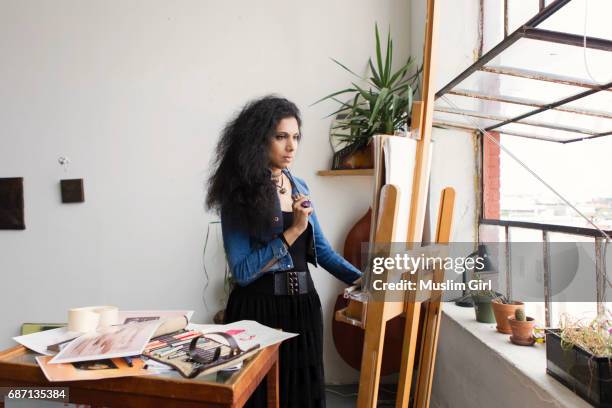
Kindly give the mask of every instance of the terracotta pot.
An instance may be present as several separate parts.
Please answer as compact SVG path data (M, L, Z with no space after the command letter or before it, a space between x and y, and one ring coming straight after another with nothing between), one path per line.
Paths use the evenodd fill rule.
M512 335L514 338L520 341L528 341L532 339L533 330L535 323L534 318L530 317L526 317L526 321L517 321L514 316L509 316L508 320L511 327Z
M502 303L499 299L493 299L492 304L493 310L497 324L496 329L500 332L506 334L511 334L512 330L508 318L510 316L514 316L516 309L524 309L524 302L514 302L510 304L506 304Z
M368 143L367 145L360 148L356 150L349 155L344 156L340 161L339 165L334 167L336 169L370 169L374 167L374 160L373 143Z

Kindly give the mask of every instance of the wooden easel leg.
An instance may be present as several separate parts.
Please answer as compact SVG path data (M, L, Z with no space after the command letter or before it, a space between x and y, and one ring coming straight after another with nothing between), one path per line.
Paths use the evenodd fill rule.
M436 353L439 330L441 306L439 299L430 301L426 307L427 311L425 315L425 325L423 329L423 342L419 362L418 375L415 392L414 408L428 408L430 404L431 391L433 380Z
M406 318L403 339L400 372L396 401L396 408L408 408L413 373L414 361L418 332L421 304L420 302L411 301L407 303Z
M418 375L415 392L414 403L414 408L428 408L430 404L431 391L433 379L441 315L441 291L434 291L430 299L426 304L425 320L421 337L422 341L419 362ZM448 243L450 239L451 230L455 197L455 191L451 188L445 188L442 192L440 200L439 210L436 233L436 242L442 244ZM435 269L433 278L434 282L442 282L444 278L444 269Z
M364 345L362 356L357 407L360 408L375 408L377 404L382 358L386 326L385 315L385 302L376 302L372 301L368 303L367 310Z

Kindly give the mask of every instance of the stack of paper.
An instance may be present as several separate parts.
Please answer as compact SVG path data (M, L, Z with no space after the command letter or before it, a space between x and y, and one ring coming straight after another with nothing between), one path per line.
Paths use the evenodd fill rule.
M17 342L34 351L43 355L35 358L49 381L66 381L89 380L118 377L155 374L172 368L154 360L141 357L143 350L153 348L157 351L165 351L164 347L179 357L186 356L191 339L207 333L222 332L233 336L242 350L250 349L255 343L264 348L296 336L298 334L279 331L252 321L245 320L226 325L209 325L187 324L193 312L185 311L147 311L119 312L120 324L107 327L100 327L90 333L71 332L66 328L59 328L14 338ZM223 370L238 370L242 365L241 363Z
M36 352L45 355L35 358L49 381L74 381L150 374L156 372L144 370L145 363L140 357L132 358L140 355L153 336L184 328L193 313L192 311L130 311L118 313L121 324L105 327L99 327L93 332L85 333L70 331L67 327L50 330L14 338L15 341ZM160 334L159 329L167 331Z

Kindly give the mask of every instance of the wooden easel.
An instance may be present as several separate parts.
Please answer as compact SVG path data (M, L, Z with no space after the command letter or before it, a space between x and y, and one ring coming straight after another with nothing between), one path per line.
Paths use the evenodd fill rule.
M440 318L440 302L441 294L438 290L427 293L415 291L408 291L404 301L371 301L367 303L365 323L365 336L359 385L358 408L376 407L377 400L386 324L390 319L405 313L406 321L396 407L407 407L410 395L411 383L415 365L417 337L421 343L417 384L413 407L428 407L432 381ZM379 208L381 212L380 221L377 225L375 244L389 243L394 231L395 221L398 211L398 189L393 185L385 185L381 190ZM442 192L437 222L436 243L449 243L455 194L453 188L445 188ZM442 269L433 271L433 282L441 282L445 276ZM422 332L418 331L422 304L426 305ZM416 274L405 277L414 281L428 277Z
M366 305L365 316L365 337L359 387L358 408L376 407L378 392L386 322L396 316L405 314L406 319L396 406L398 408L408 407L415 362L418 361L418 370L413 402L413 407L425 408L429 407L441 311L439 292L430 293L425 299L419 298L417 292L408 292L403 302L370 302ZM407 243L420 243L423 233L428 190L432 124L435 92L434 88L433 69L436 65L436 13L435 0L428 0L427 5L423 73L422 102L413 104L412 119L412 129L417 135L419 139L417 143ZM382 188L376 209L381 212L375 225L374 243L390 242L394 229L398 208L397 202L398 190L393 186L386 185ZM455 194L453 188L447 188L442 191L439 209L435 243L449 243L450 235ZM443 281L443 271L436 270L433 277L434 281ZM416 348L418 338L421 345L418 356ZM411 279L418 279L417 275L411 275Z

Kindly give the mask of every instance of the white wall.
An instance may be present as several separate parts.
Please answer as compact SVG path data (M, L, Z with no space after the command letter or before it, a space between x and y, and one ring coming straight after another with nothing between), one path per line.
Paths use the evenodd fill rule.
M495 332L494 324L484 324L476 322L473 309L460 308L454 305L443 308L434 381L430 406L434 408L456 408L493 407L500 408L527 407L584 408L592 406L545 372L546 356L545 347L517 347L507 340L509 336Z
M361 73L374 44L373 25L376 20L384 30L391 24L397 61L405 60L410 46L409 0L348 0L296 2L119 0L107 1L0 0L0 177L24 176L26 231L0 231L0 347L9 347L22 322L64 322L67 308L95 304L114 304L124 309L189 308L196 310L195 321L209 321L220 305L222 272L217 230L213 230L207 266L212 279L205 294L209 310L202 303L204 283L201 252L207 224L216 217L203 211L204 183L213 147L223 123L248 99L275 91L295 101L303 110L305 139L294 170L309 182L325 231L333 245L341 249L346 233L368 207L371 186L368 177L320 178L314 172L329 167L331 154L327 139L329 119L321 119L334 107L329 104L308 107L311 102L346 85L351 78L328 59L333 56ZM325 356L329 382L352 381L358 376L337 357L327 325ZM328 323L334 300L342 286L321 269L313 271ZM86 202L80 204L60 204L59 179L84 177ZM63 172L56 160L62 154L73 161L68 172Z
M209 321L223 299L220 233L213 225L206 264L211 279L205 294L208 310L202 302L205 283L201 255L207 224L217 218L203 210L204 183L214 143L223 124L247 99L275 91L289 97L303 109L305 138L294 171L309 183L329 242L341 250L346 233L368 208L372 188L368 177L320 178L314 172L329 167L331 155L327 139L331 104L309 106L315 99L347 85L350 77L327 58L332 56L361 72L373 48L373 25L376 20L384 31L390 23L398 62L411 53L421 59L422 49L424 0L303 2L229 3L206 1L0 1L0 177L25 177L26 231L0 231L0 311L0 347L8 347L22 322L64 321L67 307L97 304L115 304L123 308L190 308L196 310L195 321ZM434 130L436 143L432 172L432 218L436 213L440 189L451 184L458 191L454 239L464 241L473 238L474 210L473 145L470 133ZM441 0L442 19L437 82L440 86L471 60L476 0L469 0L469 5ZM328 382L353 382L359 377L336 354L329 330L333 302L342 285L321 269L313 271L326 317L325 351ZM85 179L85 204L60 204L58 180L81 177ZM56 161L63 154L73 162L65 173Z

